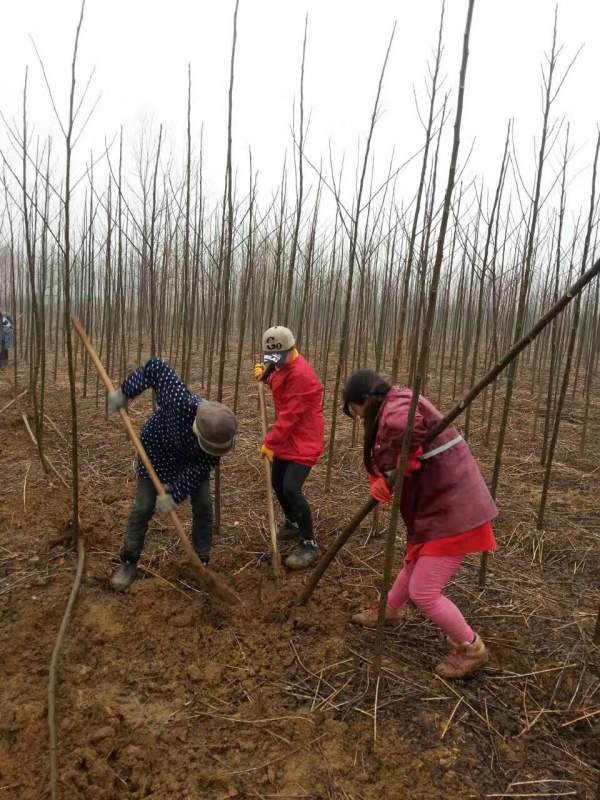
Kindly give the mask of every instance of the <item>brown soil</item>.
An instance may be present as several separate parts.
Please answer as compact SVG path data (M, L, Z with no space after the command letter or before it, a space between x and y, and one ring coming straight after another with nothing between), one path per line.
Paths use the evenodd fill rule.
M174 537L159 519L153 523L137 581L125 596L108 589L133 491L130 448L117 419L107 420L93 397L80 401L81 517L87 548L86 574L62 652L58 693L60 796L63 800L279 798L382 800L487 797L595 798L600 764L600 649L591 642L600 599L600 520L597 496L599 434L598 401L594 402L585 458L579 455L580 409L571 406L564 424L543 536L533 536L540 485L539 434L533 435L533 403L526 390L518 397L505 458L497 534L500 550L492 560L487 589L477 590L477 558L470 559L449 591L493 650L492 663L475 679L446 686L432 671L446 647L432 626L411 611L402 627L386 632L384 668L376 694L371 663L374 632L349 625L349 614L375 599L382 559L384 516L375 530L366 522L326 575L306 608L290 607L305 578L291 574L278 586L271 577L254 388L249 384L241 408L242 428L235 453L224 463L222 524L211 563L244 598L244 611L234 611L210 599L198 587ZM38 800L48 797L47 679L49 659L74 577L76 557L64 543L70 526L68 492L53 475L46 479L22 420L24 397L3 413L0 419L2 494L0 505L0 799ZM324 548L366 495L358 447L350 448L350 424L342 420L332 493L324 493L324 467L316 468L308 484L321 544ZM59 471L68 478L68 420L66 378L48 389L47 413L58 430L46 427L46 452ZM481 406L477 406L472 443L487 476L493 455L481 445ZM133 419L140 426L151 405L148 397L134 404ZM12 391L6 373L0 376L0 408L10 400Z

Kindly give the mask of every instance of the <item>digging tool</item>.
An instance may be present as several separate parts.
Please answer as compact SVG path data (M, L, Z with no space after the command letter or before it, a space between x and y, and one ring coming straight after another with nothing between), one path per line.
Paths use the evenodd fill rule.
M169 513L171 521L180 540L187 556L198 572L198 576L208 592L231 604L241 604L240 598L220 577L201 562L189 541L182 524L174 508ZM126 409L121 408L119 412L130 439L142 462L159 496L165 496L165 489L157 475L145 450L132 424ZM114 388L112 382L80 322L75 316L71 316L72 324L88 353L108 391L112 392Z
M275 576L279 579L283 574L281 559L281 554L278 547L273 498L273 492L271 478L271 464L267 458L263 456L267 497L267 507L271 542L272 556L272 562ZM263 439L266 435L267 431L267 419L264 386L263 379L258 384L258 390Z
M512 346L487 374L483 376L455 406L452 410L430 430L426 441L431 441L455 421L488 385L493 382L504 369L528 346L532 343L539 334L600 272L600 259L598 259L566 292L537 322L525 335ZM371 497L354 516L327 550L313 571L296 601L296 605L304 605L311 596L319 581L331 562L360 524L379 503ZM600 633L600 611L597 626Z

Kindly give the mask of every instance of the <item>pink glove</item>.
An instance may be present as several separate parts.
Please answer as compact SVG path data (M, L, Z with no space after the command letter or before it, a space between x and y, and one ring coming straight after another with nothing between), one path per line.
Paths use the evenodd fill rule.
M379 503L388 503L392 501L393 497L393 493L388 485L385 476L369 475L369 487L371 496Z

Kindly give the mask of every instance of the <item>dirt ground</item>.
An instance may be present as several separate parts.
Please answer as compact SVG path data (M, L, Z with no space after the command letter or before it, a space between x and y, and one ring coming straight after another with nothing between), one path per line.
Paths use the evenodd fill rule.
M594 399L585 457L579 454L580 408L571 402L562 432L544 533L535 537L535 515L540 492L539 437L543 419L533 432L535 404L525 387L518 394L506 451L496 530L500 551L492 558L486 590L477 590L478 557L470 557L449 591L491 648L493 660L483 673L467 683L445 684L432 671L446 647L433 627L411 610L401 627L386 632L384 670L376 688L371 663L374 632L352 627L349 614L375 599L382 561L384 514L376 530L366 521L330 569L305 608L288 610L306 577L293 573L277 586L270 569L255 388L249 380L240 405L241 431L235 453L224 461L222 523L210 564L229 580L244 600L244 611L233 611L200 591L174 537L159 518L153 522L136 583L128 593L116 596L109 588L134 487L131 450L117 418L105 419L102 394L97 408L95 394L80 401L81 517L87 551L84 580L62 653L57 697L61 799L66 800L224 800L228 798L298 798L348 800L423 800L494 797L595 798L600 787L600 649L591 642L600 599L600 521L598 494L600 397ZM41 800L48 797L47 681L49 660L74 577L76 555L64 545L69 526L69 493L54 476L45 476L21 417L28 409L23 397L0 415L0 799ZM342 418L331 494L324 493L324 466L315 469L307 485L323 549L367 495L358 446L351 447L351 423ZM60 473L68 477L68 400L66 376L47 389L46 453ZM482 446L482 413L478 404L470 443L489 477L494 453ZM132 417L140 427L151 406L150 396L134 403ZM9 374L0 373L0 409L13 397Z

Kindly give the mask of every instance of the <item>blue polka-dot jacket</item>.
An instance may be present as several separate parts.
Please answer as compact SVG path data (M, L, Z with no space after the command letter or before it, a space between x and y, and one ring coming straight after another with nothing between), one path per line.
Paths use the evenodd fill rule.
M141 441L160 480L165 484L176 502L180 503L196 490L201 483L209 478L211 469L218 463L219 459L203 452L192 429L198 406L202 401L199 396L191 393L166 362L159 358L152 358L129 375L121 385L122 393L131 400L150 387L155 390L157 407L141 429ZM136 465L136 474L143 479L149 477L139 458Z

